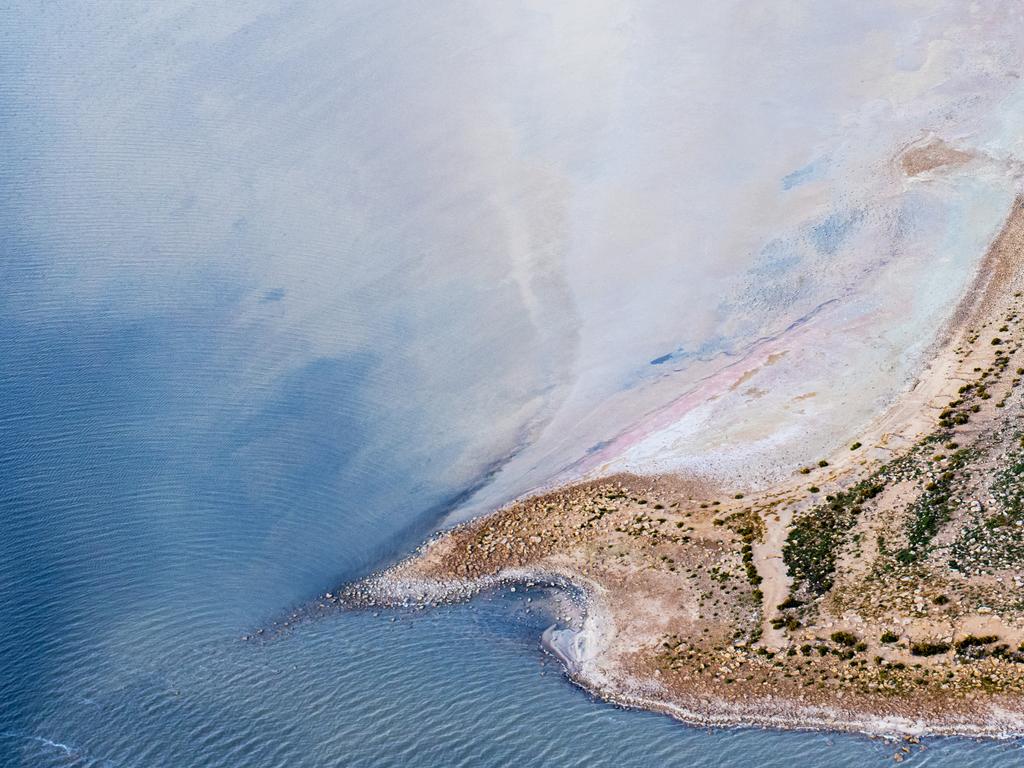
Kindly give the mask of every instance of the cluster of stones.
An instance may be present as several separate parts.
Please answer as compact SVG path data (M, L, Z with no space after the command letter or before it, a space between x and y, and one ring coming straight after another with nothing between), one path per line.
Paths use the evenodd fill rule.
M839 630L824 638L792 646L783 654L750 647L712 648L672 635L665 637L657 656L658 668L664 678L691 683L702 682L712 691L716 685L767 687L779 692L788 691L794 695L821 693L824 699L838 691L873 697L925 692L930 688L960 697L971 697L976 691L1015 693L1024 692L1024 652L1000 643L998 637L967 636L954 643L918 641L907 646L912 661L890 660L869 651L869 644L851 632ZM897 644L898 635L886 631L875 644ZM939 664L932 663L937 654L952 654L952 663Z

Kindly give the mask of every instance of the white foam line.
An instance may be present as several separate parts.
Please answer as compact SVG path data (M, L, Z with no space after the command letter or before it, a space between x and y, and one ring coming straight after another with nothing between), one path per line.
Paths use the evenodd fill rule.
M810 730L857 733L894 738L909 736L952 736L1006 739L1024 737L1024 718L1018 713L995 707L978 715L980 722L965 718L935 719L854 713L827 706L806 704L790 699L766 697L758 707L733 703L720 699L702 699L690 705L651 696L634 684L627 683L601 663L602 653L615 629L611 618L595 596L595 587L571 572L514 568L481 578L436 580L395 578L388 571L362 582L361 603L391 607L424 608L443 603L467 601L481 592L511 585L544 586L568 591L582 606L583 616L580 629L548 627L542 635L542 646L562 663L570 680L602 700L618 706L660 712L687 724L702 727L762 727L780 730ZM764 711L770 705L775 712ZM658 687L654 682L648 691Z

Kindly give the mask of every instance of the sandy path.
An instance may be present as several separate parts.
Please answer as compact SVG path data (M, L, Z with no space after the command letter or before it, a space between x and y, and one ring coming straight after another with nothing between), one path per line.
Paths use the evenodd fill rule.
M763 593L762 604L762 643L771 650L779 651L787 645L787 641L784 628L775 629L770 622L778 615L777 606L789 596L790 581L782 555L782 550L793 514L793 507L788 505L765 516L765 533L763 541L753 546L753 562L763 580L760 586Z

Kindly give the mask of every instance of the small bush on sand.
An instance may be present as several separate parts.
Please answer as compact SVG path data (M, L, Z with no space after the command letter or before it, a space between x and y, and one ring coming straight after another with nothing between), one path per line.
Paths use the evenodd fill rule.
M851 647L855 646L859 639L852 633L845 631L836 631L831 634L831 640L836 643L844 646Z
M944 642L922 641L913 642L910 649L912 655L919 656L931 656L943 654L950 650L950 645Z

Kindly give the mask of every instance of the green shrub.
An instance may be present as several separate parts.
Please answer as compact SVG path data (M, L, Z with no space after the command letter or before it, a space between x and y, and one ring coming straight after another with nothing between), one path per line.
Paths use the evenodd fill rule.
M998 641L998 636L992 635L977 636L973 635L968 635L954 643L957 651L962 651L968 648L979 646L987 645Z
M852 647L856 645L859 639L852 633L845 631L837 631L832 633L830 637L832 641L843 646Z
M943 654L950 650L950 645L944 642L922 641L913 642L910 649L912 655L925 657Z
M783 550L784 561L797 589L805 587L812 593L818 595L823 594L831 588L838 549L842 544L848 531L854 526L865 502L882 492L884 486L873 477L860 482L796 517L786 540Z
M949 520L956 505L953 499L956 473L965 467L975 455L967 449L959 449L949 456L946 471L935 481L926 485L924 491L910 506L911 517L906 527L908 545L895 554L899 563L907 565L919 560L927 554L931 547L931 541L945 523Z

